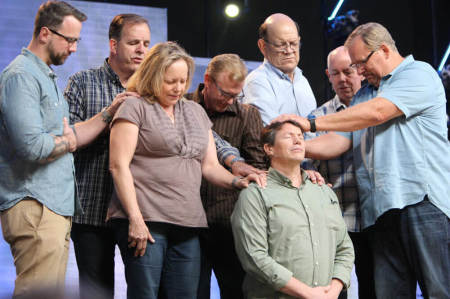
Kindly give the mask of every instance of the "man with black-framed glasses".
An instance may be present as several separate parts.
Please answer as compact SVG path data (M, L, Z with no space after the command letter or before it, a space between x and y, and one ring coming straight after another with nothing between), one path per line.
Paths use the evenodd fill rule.
M262 173L261 169L265 169L264 154L259 141L262 128L261 116L256 108L239 102L243 95L242 90L247 71L245 64L237 54L222 54L213 58L208 65L204 77L204 83L200 84L195 92L185 96L188 100L193 100L202 105L213 123L212 129L224 139L239 150L242 156L249 165L236 159L231 160L231 165L240 167L245 172L239 173L244 176L246 172ZM202 260L202 269L199 288L199 299L209 298L210 287L211 267L214 271L220 288L222 298L243 298L242 283L245 274L235 253L230 221L230 217L240 192L227 190L214 186L207 182L202 183L202 199L207 216L209 229L201 236Z
M263 122L266 126L272 119L284 113L294 114L306 117L316 106L316 100L308 81L303 75L301 70L297 66L300 59L301 38L299 34L298 24L289 17L283 14L278 13L269 16L259 28L259 33L258 46L264 57L264 63L249 74L245 80L244 89L244 102L253 105L260 111Z
M13 297L32 298L47 296L62 298L65 280L72 216L81 210L77 195L72 152L92 142L104 129L106 125L100 113L92 117L89 121L68 126L69 111L68 105L56 82L57 77L50 65L62 65L70 54L76 52L82 24L88 17L67 2L57 1L48 1L40 6L36 16L33 36L28 46L5 68L0 77L0 139L2 143L0 151L0 214L4 239L9 243L14 260L17 275Z

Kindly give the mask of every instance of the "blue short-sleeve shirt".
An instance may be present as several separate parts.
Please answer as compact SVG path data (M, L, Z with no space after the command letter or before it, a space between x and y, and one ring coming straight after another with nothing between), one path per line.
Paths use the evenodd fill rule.
M364 85L353 99L352 106L361 103L376 97L382 97L393 103L405 114L380 125L353 132L339 134L351 139L353 143L354 159L361 203L362 223L364 228L374 224L377 218L390 209L403 208L421 201L426 194L430 201L450 218L450 147L447 137L446 112L446 100L442 83L435 71L429 64L414 60L413 56L407 56L404 61L389 74L382 79L378 89L371 85Z

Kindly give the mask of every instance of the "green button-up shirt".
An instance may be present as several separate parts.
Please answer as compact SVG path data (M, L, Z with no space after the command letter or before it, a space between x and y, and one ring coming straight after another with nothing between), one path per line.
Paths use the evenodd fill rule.
M278 291L293 277L312 287L329 285L333 277L340 280L348 287L354 260L354 252L352 243L348 235L346 226L342 217L337 197L329 187L325 185L320 186L312 183L305 172L302 172L303 182L299 188L294 187L289 179L271 167L268 176L267 186L263 189L254 184L242 191L231 218L236 250L242 265L247 274L244 283L244 288L247 298L293 298Z

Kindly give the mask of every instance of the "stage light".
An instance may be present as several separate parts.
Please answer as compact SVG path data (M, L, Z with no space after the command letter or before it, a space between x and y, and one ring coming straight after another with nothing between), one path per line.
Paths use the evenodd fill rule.
M342 5L344 1L345 0L339 0L331 15L328 17L328 21L329 21L333 20L336 16L337 13Z
M450 42L449 44L446 51L438 68L438 72L441 72L449 56L450 52Z
M234 3L230 3L225 6L225 10L224 11L226 16L231 19L234 19L238 17L240 13L240 9L238 5Z

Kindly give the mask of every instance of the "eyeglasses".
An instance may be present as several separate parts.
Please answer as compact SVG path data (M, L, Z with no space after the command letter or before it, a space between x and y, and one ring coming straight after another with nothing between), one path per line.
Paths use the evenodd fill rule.
M351 67L355 69L359 69L359 68L367 63L371 57L378 49L376 50L371 51L367 57L363 60L359 62L350 64L350 68Z
M48 30L57 35L63 38L67 41L69 45L71 45L75 43L79 43L81 41L81 37L79 38L69 37L62 34L50 28L48 28Z
M211 77L212 80L216 87L220 93L222 97L223 97L226 99L234 99L238 101L241 101L244 97L244 96L243 92L242 92L238 94L232 94L225 91L220 88L214 78Z
M294 51L298 51L301 47L300 37L296 41L286 42L284 42L280 44L273 43L269 41L266 39L263 40L274 48L276 52L285 52L289 50L287 49L291 49Z

